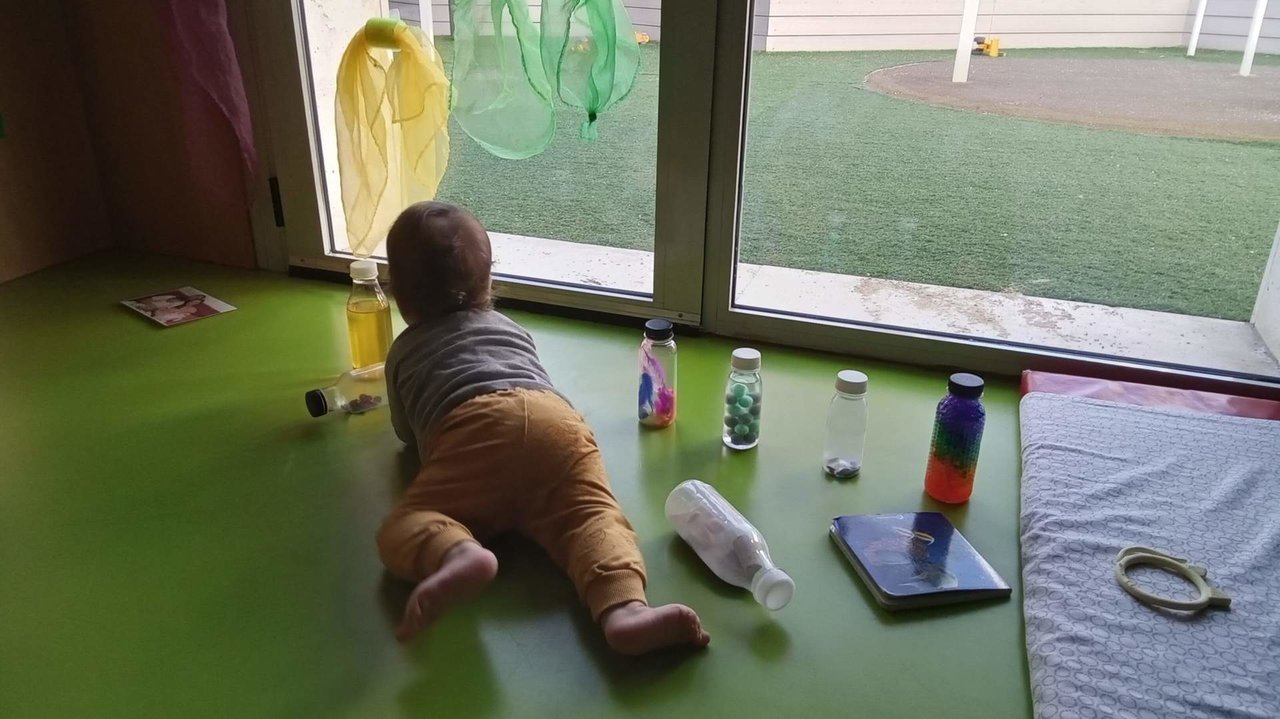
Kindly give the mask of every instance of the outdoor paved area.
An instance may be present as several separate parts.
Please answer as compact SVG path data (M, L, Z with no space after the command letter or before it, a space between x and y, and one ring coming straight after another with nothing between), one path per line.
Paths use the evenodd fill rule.
M958 109L1167 135L1280 142L1280 66L1255 66L1250 77L1239 77L1234 63L1172 62L1161 59L1116 59L1062 56L1058 57L973 57L968 83L953 83L951 60L905 64L874 71L865 79L868 89L901 98Z

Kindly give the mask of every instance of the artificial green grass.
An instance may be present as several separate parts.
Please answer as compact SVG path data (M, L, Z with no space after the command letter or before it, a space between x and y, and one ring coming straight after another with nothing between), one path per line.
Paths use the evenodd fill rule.
M944 51L757 53L753 56L741 232L741 261L764 264L1243 320L1249 317L1280 212L1280 143L1236 142L1168 137L966 112L909 102L864 90L863 78L876 68L949 57ZM470 206L492 230L626 248L652 249L657 115L657 46L643 46L642 74L629 98L601 118L599 142L583 143L577 137L581 114L562 107L556 143L543 155L517 163L491 157L454 126L453 152L440 196ZM1015 54L1163 58L1170 62L1237 62L1239 53L1204 52L1191 61L1179 49L1023 50ZM1257 64L1276 64L1280 58L1259 55Z

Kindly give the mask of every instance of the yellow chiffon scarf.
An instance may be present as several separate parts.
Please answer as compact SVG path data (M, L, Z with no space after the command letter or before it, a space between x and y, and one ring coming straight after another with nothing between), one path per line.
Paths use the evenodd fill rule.
M424 33L397 20L378 18L369 21L350 41L338 68L336 95L336 127L339 170L347 236L352 254L366 258L377 248L400 211L415 202L434 198L447 165L449 150L447 127L450 89L440 56Z

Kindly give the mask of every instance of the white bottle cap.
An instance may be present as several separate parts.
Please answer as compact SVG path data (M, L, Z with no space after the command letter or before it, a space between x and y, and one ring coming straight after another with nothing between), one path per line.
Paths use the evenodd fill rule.
M738 348L733 351L732 355L731 366L735 369L747 371L759 369L761 364L761 354L758 350L750 348Z
M838 373L835 387L839 392L847 394L865 394L867 390L868 378L864 373L854 370L843 370Z
M352 279L361 280L368 280L377 279L378 275L378 268L376 262L372 260L356 260L350 263L349 271Z
M755 599L759 604L772 611L777 611L787 606L794 596L795 586L793 579L782 570L775 567L763 569L752 579L752 592Z

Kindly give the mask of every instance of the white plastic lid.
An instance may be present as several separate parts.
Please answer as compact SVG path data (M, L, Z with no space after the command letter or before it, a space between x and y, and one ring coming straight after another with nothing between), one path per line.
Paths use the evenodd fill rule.
M848 394L865 394L867 390L868 378L863 372L852 370L843 370L838 372L837 379L835 386L838 392Z
M349 271L352 279L361 280L368 280L377 279L378 275L378 268L376 262L372 260L356 260L350 263Z
M751 371L759 369L761 364L761 354L758 350L751 348L738 348L733 351L732 356L731 365L734 369Z
M779 568L773 567L768 569L761 570L752 580L752 592L755 599L759 604L772 611L777 611L787 606L794 596L795 584L792 578Z

